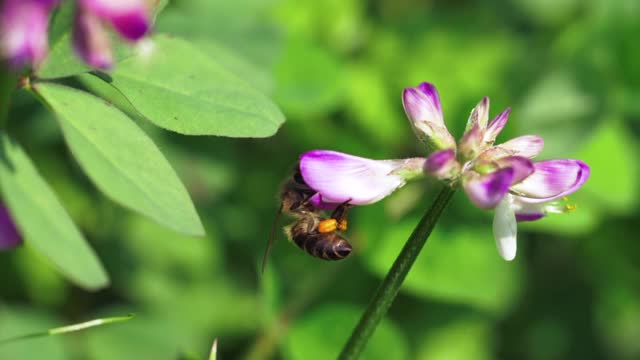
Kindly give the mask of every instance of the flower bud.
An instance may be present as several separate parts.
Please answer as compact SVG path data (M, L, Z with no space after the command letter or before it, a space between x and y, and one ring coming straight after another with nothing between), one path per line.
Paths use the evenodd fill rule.
M435 85L425 82L418 86L406 88L403 93L403 104L405 111L411 122L412 127L416 135L421 141L425 142L431 151L446 149L455 149L455 140L448 131L444 123L440 100Z

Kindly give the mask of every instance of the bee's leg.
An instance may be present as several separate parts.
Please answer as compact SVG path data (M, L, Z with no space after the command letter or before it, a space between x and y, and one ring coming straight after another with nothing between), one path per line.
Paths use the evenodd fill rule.
M290 207L290 211L295 211L304 207L308 205L310 200L316 193L315 192L313 193L308 193L310 194L305 193L303 198L293 203Z
M331 218L338 220L338 222L342 222L346 220L346 217L348 210L353 206L348 203L352 200L351 198L337 206L335 210L331 213Z

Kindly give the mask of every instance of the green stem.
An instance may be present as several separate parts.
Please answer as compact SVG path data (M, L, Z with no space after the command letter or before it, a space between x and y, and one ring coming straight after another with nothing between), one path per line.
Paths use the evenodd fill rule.
M390 307L408 273L435 226L440 216L455 192L451 187L445 186L418 224L372 299L338 358L344 360L353 360L358 358L375 329Z

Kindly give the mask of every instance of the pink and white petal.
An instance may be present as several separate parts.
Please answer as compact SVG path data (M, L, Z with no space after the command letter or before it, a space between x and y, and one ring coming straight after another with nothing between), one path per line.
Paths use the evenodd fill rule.
M514 169L514 176L512 181L512 185L520 182L529 176L534 172L534 166L532 161L527 158L518 156L509 156L507 157L501 158L495 161L498 165L499 168L503 168L510 167Z
M449 179L456 175L460 171L460 166L456 159L456 154L454 149L446 149L432 153L427 159L424 164L424 170L427 175L435 176L440 179Z
M516 185L512 186L511 191L524 199L521 200L531 203L539 203L551 201L568 195L578 190L584 183L588 179L590 172L588 165L581 161L570 159L560 159L556 160L547 160L534 163L534 173Z
M470 172L468 172L463 180L463 187L468 197L472 203L478 207L484 209L494 209L507 194L512 183L515 172L513 168L503 168L488 174L482 175Z
M487 125L489 113L490 102L489 98L485 96L481 100L471 112L466 126L465 131L467 131L472 128L477 124L480 129L484 130Z
M465 132L465 133L459 142L458 147L459 151L465 160L469 160L473 159L480 153L484 150L484 145L483 140L484 136L484 132L477 123L472 128Z
M510 261L514 259L516 255L517 245L517 227L516 216L511 207L511 201L510 196L505 196L496 208L493 221L493 232L496 243L497 249L501 257L505 260Z
M517 137L497 146L505 150L514 156L521 156L529 158L533 158L539 154L542 150L544 146L544 140L540 136L534 135L522 135L524 136Z
M506 124L510 113L510 108L507 108L496 116L487 127L484 137L484 142L488 144L493 144L495 140Z
M393 173L404 165L404 160L374 160L328 150L314 150L300 155L300 167L301 173L306 183L320 194L324 202L341 203L350 200L350 204L359 205L370 204L379 201L406 183L403 176Z
M150 12L144 0L81 0L80 2L83 8L94 13L97 16L109 21L113 26L125 39L133 41L141 39L148 31L151 25Z

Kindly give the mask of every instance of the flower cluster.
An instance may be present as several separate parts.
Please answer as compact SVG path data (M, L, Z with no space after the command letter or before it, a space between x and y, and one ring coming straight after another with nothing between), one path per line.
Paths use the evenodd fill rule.
M142 38L148 31L150 27L150 17L149 10L144 0L77 0L73 29L73 44L77 54L89 65L96 68L107 69L112 66L113 58L109 37L105 25L110 24L123 39L130 41L136 41ZM19 69L26 66L36 66L46 57L48 46L48 26L50 15L59 2L58 0L4 0L0 8L0 56L6 59L13 69Z
M316 206L326 208L349 199L353 205L371 204L382 199L422 172L426 175L436 177L454 187L461 186L472 203L480 209L495 209L493 231L499 253L506 260L513 260L516 254L516 238L517 222L538 220L550 213L559 213L572 210L576 207L565 203L566 196L578 190L588 178L590 171L588 166L580 160L567 159L532 161L542 150L544 143L541 137L533 135L520 136L498 145L493 143L508 121L510 109L506 109L489 121L489 98L484 97L472 111L467 123L465 133L457 144L445 125L438 92L431 83L423 83L416 87L404 89L403 102L405 111L418 138L424 142L432 153L426 158L416 158L401 160L373 160L326 150L314 150L301 155L300 167L303 178L318 193L313 199Z

